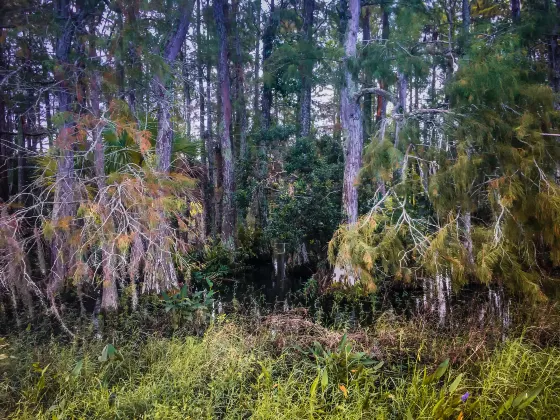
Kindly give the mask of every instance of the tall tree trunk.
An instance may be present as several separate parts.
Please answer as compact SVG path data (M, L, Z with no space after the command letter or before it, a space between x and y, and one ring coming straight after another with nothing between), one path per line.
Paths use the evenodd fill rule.
M377 107L376 120L382 122L382 128L380 138L381 141L383 141L384 135L384 121L386 117L387 105L387 100L381 95L377 95ZM382 38L383 42L387 43L390 35L389 18L389 12L384 6L382 13ZM382 89L387 89L386 82L383 80L379 80L379 87Z
M431 76L430 97L430 102L432 107L436 106L437 98L436 86L437 74L437 70L436 59L433 55L432 60ZM432 34L432 41L435 43L438 39L438 32L435 30Z
M463 29L465 33L468 33L471 22L470 7L470 0L462 0L462 19Z
M104 312L115 312L118 308L118 294L114 270L114 230L108 207L108 200L106 188L105 159L105 154L104 145L102 137L103 126L100 107L101 77L98 70L94 70L89 80L90 84L90 94L91 110L96 123L93 132L94 170L98 189L98 201L101 220L102 238L101 248L103 281L101 307ZM92 62L96 62L98 58L96 52L95 43L91 41L89 47L89 57ZM90 34L94 40L95 34L95 25L94 24Z
M142 290L153 290L157 291L177 287L177 275L174 265L168 239L171 234L171 229L164 213L163 209L160 209L160 221L157 228L152 234L155 238L148 246L146 258L150 261L152 268L145 277ZM171 116L172 96L167 89L168 83L168 78L157 75L152 79L152 85L158 105L158 128L156 144L157 170L164 174L168 174L171 166L173 132L171 122ZM179 55L187 33L194 5L194 0L183 0L179 20L175 29L165 46L163 52L163 59L170 68Z
M169 172L171 164L172 140L171 111L171 103L172 99L166 89L166 82L157 74L152 81L159 106L158 117L158 131L156 143L156 153L158 161L158 170L165 173ZM171 66L176 59L180 51L188 30L194 4L193 0L184 0L179 21L175 31L166 44L163 53L163 57L167 65Z
M7 94L3 89L0 93L0 200L5 201L9 200L9 184L7 167L8 163L8 150L7 143L11 140L8 136L4 137L4 132L9 132L6 119L7 115L6 98ZM6 68L4 64L4 50L2 45L0 44L0 68ZM2 83L5 76L0 75L0 83Z
M202 152L203 163L206 169L204 180L204 199L205 227L206 235L212 234L214 223L213 179L214 165L214 158L212 146L209 140L209 136L205 124L206 120L205 99L203 68L202 45L201 22L201 0L197 0L197 17L196 28L197 50L197 75L198 87L199 109L199 132L203 143Z
M257 29L257 33L255 39L254 73L253 80L254 84L253 109L253 117L252 126L253 132L259 124L260 113L259 112L259 105L260 91L259 86L260 74L260 44L261 30L260 26L261 22L261 0L256 0L255 20L255 24Z
M137 47L136 43L131 39L128 42L128 46L126 58L128 76L129 84L128 82L127 96L128 104L132 114L136 117L137 113L136 106L139 84L137 79L139 79L141 75L141 62L136 49ZM123 5L124 9L125 25L126 31L135 35L138 35L138 28L137 24L139 11L139 2L127 2Z
M206 71L206 99L207 111L206 138L207 150L209 161L209 173L211 177L213 208L211 209L214 213L213 218L214 222L211 228L213 238L217 237L218 231L220 230L221 220L220 206L218 204L219 200L217 196L218 194L218 175L219 171L217 167L217 159L218 153L216 145L214 141L212 116L213 114L211 92L211 78L212 68L209 54L207 54ZM207 30L206 37L206 43L210 43L210 35ZM209 8L209 0L206 0L206 7Z
M351 224L356 222L358 217L358 192L356 183L361 164L363 142L362 119L360 105L354 96L357 90L357 84L356 77L352 74L351 63L356 57L356 50L357 36L359 28L360 6L360 0L349 0L348 4L350 15L347 23L344 44L344 78L341 93L341 104L342 126L345 139L345 155L343 189L343 207L347 222Z
M257 214L257 226L263 228L266 226L268 217L268 208L265 185L268 172L268 151L265 137L271 125L271 111L273 95L272 88L269 83L264 82L262 90L261 115L261 132L258 139L257 174L258 185L256 190ZM263 35L263 72L270 72L270 64L268 61L272 53L274 39L278 22L275 13L275 5L274 0L271 0L268 20Z
M221 131L220 136L220 148L222 160L223 187L222 224L222 242L228 249L233 249L234 245L235 212L234 201L234 163L230 133L232 110L230 95L230 85L227 50L227 41L225 8L227 4L227 0L214 0L214 16L217 28L219 56L218 59L218 76L220 96L222 101L222 108L220 126Z
M53 144L52 127L51 108L50 95L48 90L46 90L44 94L45 110L45 118L47 127L48 137L48 142L49 148L52 148Z
M114 258L113 231L113 225L109 215L107 191L106 189L107 185L105 171L105 147L101 134L103 130L101 119L100 101L101 83L101 78L98 71L94 71L90 79L91 110L96 121L95 127L93 131L93 155L95 175L98 191L99 212L101 217L102 234L101 253L101 262L103 269L103 291L101 297L101 309L105 312L112 312L118 310L118 300L117 283L115 278L113 262ZM95 60L97 56L93 42L90 46L90 59Z
M17 191L18 197L18 202L23 205L23 196L22 196L24 185L24 170L25 160L24 156L26 147L25 146L25 115L18 115L18 130L19 132L17 136L17 171L18 177L17 183L18 187Z
M314 65L314 60L308 58L304 58L300 65L301 82L299 123L300 125L300 137L308 137L310 133L311 123L311 98L313 69ZM315 6L315 0L303 0L303 20L302 35L303 41L301 44L305 50L311 50L313 43L313 17Z
M373 109L373 95L369 93L364 95L363 106L363 130L364 132L363 137L366 142L370 139L373 133L372 127ZM370 8L366 7L363 14L362 23L362 38L364 47L367 47L371 39L370 17ZM364 82L365 86L371 86L372 84L371 76L366 75Z
M520 19L520 14L521 4L520 0L511 0L511 6L512 18L514 22L518 22Z
M396 122L395 129L395 139L394 144L396 148L398 145L400 132L404 119L404 115L406 112L406 101L407 97L408 85L407 77L402 71L398 71L397 74L398 100L395 118Z
M192 113L191 106L192 100L191 95L190 74L188 66L187 56L186 52L182 54L182 60L183 92L185 103L185 112L186 132L187 138L190 139L191 137L191 117Z
M235 36L234 40L235 52L235 71L236 121L237 133L239 136L239 147L238 156L242 162L246 160L248 151L247 146L247 103L245 93L245 77L243 67L243 57L240 32L242 23L239 14L239 0L232 0L232 14L235 21Z
M234 42L235 52L235 102L236 136L240 141L234 148L237 152L236 158L239 163L236 168L237 174L238 184L237 188L244 189L247 187L247 180L250 168L247 164L249 161L249 153L247 141L248 120L247 115L247 99L245 93L245 76L243 66L243 55L241 41L241 34L243 21L239 9L239 0L232 0L232 15L235 22L234 28L235 32ZM247 206L238 206L238 220L244 220L246 215Z
M277 20L275 14L275 7L274 0L271 0L268 22L263 35L263 70L266 72L270 72L270 65L267 61L270 57L272 53L273 43L276 31ZM263 86L261 110L261 125L263 130L268 130L271 124L272 92L272 88L269 83L264 83Z
M116 78L119 99L125 99L125 70L123 61L125 56L124 52L123 35L123 30L124 26L122 9L120 6L116 8L118 37L117 42L117 48L118 52L115 56Z
M60 84L57 90L57 96L59 111L64 117L65 122L61 128L55 143L58 154L58 160L52 218L55 227L61 220L75 216L76 206L74 202L74 142L73 123L70 116L72 99L68 89L68 75L65 68L69 65L69 55L75 28L77 24L70 12L70 0L58 0L56 7L56 16L62 27L61 34L56 43L55 54L58 65L55 77ZM52 266L50 279L48 287L48 293L53 309L56 310L55 297L62 285L68 270L68 258L70 251L67 246L68 236L66 230L56 229L51 248Z
M552 34L549 41L549 56L550 78L550 84L553 91L556 95L554 103L555 109L560 111L560 22L560 0L556 0L556 18L557 16L556 24L554 25Z

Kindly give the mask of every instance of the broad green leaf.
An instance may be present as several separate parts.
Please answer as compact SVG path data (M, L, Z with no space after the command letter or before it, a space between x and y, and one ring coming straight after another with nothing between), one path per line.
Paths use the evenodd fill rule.
M497 414L497 418L498 417L510 408L514 399L513 395L512 397L511 395L498 410Z
M121 355L115 347L111 344L107 344L104 348L101 355L98 359L100 362L104 362L111 361L117 359L122 361L123 359L122 355Z
M310 390L311 397L314 398L316 395L317 389L319 382L319 375L317 375L312 384Z
M448 358L438 366L438 367L434 374L434 380L438 380L444 375L448 368L450 359Z
M512 406L517 408L519 410L523 409L529 406L537 396L541 393L545 386L541 385L529 390L519 395L513 402ZM519 397L522 397L520 401L517 401Z
M462 379L463 375L462 373L460 374L459 374L451 384L449 387L449 393L451 394L456 391Z
M341 350L345 349L347 340L347 336L348 335L344 334L340 342L338 347L339 351L343 351Z
M446 359L445 361L440 364L434 373L429 375L425 375L422 384L424 385L429 384L435 382L441 378L445 373L449 366L449 359Z
M83 365L83 359L77 362L75 366L71 372L71 376L75 378L79 376L81 372Z
M328 373L326 369L324 369L322 374L321 381L321 386L323 391L325 390L328 384Z

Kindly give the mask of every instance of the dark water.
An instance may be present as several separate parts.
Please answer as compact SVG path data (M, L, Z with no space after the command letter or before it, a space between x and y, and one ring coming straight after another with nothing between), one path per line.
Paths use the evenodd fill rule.
M356 294L341 287L336 291L323 294L318 293L312 278L314 267L301 267L296 270L282 269L281 259L269 264L258 264L221 289L215 312L239 311L258 316L301 308L305 308L309 316L321 324L350 329L372 325L381 314L388 311L406 318L422 315L443 329L463 328L468 317L470 324L491 325L506 332L511 323L510 307L512 302L503 289L498 288L490 289L485 286L472 286L453 292L449 277L443 276L420 279L410 285L388 280L379 284L376 293L368 295Z

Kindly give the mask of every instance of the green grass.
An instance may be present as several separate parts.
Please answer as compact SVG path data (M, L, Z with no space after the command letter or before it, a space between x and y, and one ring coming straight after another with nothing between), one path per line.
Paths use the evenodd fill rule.
M402 360L386 359L382 364L357 350L368 346L358 344L319 348L313 358L306 343L299 351L291 345L298 342L296 334L288 347L279 348L277 336L272 336L269 330L248 328L241 323L222 319L211 327L203 338L189 337L164 338L152 336L134 342L121 338L114 342L118 354L108 354L109 362L98 361L106 342L80 342L59 344L55 341L38 345L25 337L13 338L0 352L12 357L1 361L0 417L19 419L213 419L217 418L294 419L316 418L335 419L373 419L494 418L502 406L501 418L558 418L560 411L560 350L556 348L538 348L520 338L503 343L485 357L451 361L449 367L440 369L434 377L438 364L420 362L423 344L416 349L417 356ZM388 332L370 332L374 341ZM530 393L537 386L542 386L533 400ZM463 403L459 397L470 392L470 397ZM508 399L512 406L507 409L503 408ZM514 404L509 398L518 397Z

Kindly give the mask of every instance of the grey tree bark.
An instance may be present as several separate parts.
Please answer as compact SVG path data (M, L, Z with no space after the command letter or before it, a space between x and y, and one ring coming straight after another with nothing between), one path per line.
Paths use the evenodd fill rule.
M158 103L158 133L156 141L156 153L158 164L158 170L165 173L169 172L171 164L172 140L171 111L171 99L169 93L166 88L166 82L159 75L155 75L152 82ZM179 53L187 33L194 5L194 0L184 0L181 10L181 15L174 32L164 47L163 58L167 65L172 65Z
M549 56L550 78L550 84L553 91L556 95L554 105L555 109L560 111L560 22L560 0L556 0L555 4L556 6L556 11L557 20L552 32L549 42Z
M90 78L90 96L91 110L96 123L93 133L94 167L96 181L98 188L98 199L101 221L102 231L102 243L101 248L103 281L102 292L101 309L105 312L115 312L118 308L118 294L113 263L114 257L113 232L113 225L109 214L108 205L108 198L106 188L105 157L105 149L102 137L103 123L101 119L100 101L101 83L101 77L98 70L94 70ZM94 62L98 60L94 42L91 42L89 48L89 58ZM91 28L92 35L95 36L95 28Z
M220 96L222 101L222 108L220 126L221 131L220 136L220 149L222 160L223 191L222 210L222 229L221 236L223 245L231 250L234 246L234 238L235 218L234 195L235 191L234 164L232 145L230 135L230 128L232 116L232 108L230 94L230 88L229 69L227 53L227 41L225 9L228 0L214 0L214 16L217 28L219 53L218 62L218 76Z
M214 238L216 238L221 225L221 217L218 194L219 175L218 162L218 156L219 156L213 134L213 106L211 94L212 70L211 60L207 53L206 72L206 101L207 108L206 113L207 117L206 130L206 144L209 162L209 171L213 204L212 212L213 212L211 231ZM207 30L206 37L206 42L210 43L210 35ZM209 0L206 0L206 7L209 8Z
M58 65L55 77L60 84L56 94L59 112L65 114L65 122L62 127L55 142L55 146L58 152L58 158L54 202L52 214L52 219L55 226L63 219L74 216L76 209L74 201L74 175L73 124L70 116L72 99L69 90L66 68L69 64L69 55L76 25L75 17L70 13L70 0L59 0L56 5L56 18L62 28L60 37L56 43L55 54ZM51 255L52 261L51 276L48 288L48 292L54 309L54 296L60 289L67 274L68 265L67 234L64 230L57 229L51 245Z
M397 78L398 98L397 102L395 119L396 123L395 128L395 137L394 144L397 148L399 141L400 131L402 127L404 116L406 112L406 102L408 87L408 83L407 76L401 71L397 71Z
M368 141L373 133L372 125L373 111L373 96L370 94L365 94L363 102L363 121L364 141ZM363 13L362 22L362 40L364 47L367 47L371 39L370 16L371 18L370 8L366 7ZM373 84L370 76L366 75L364 82L366 86L370 86Z
M214 159L213 150L205 123L206 118L204 80L203 69L202 48L201 19L202 15L201 6L201 0L197 0L196 30L197 48L197 77L199 105L199 131L202 142L202 157L203 163L206 169L204 179L204 193L205 231L206 235L215 234L214 225L214 186L213 182L214 174Z
M299 117L300 129L300 137L309 137L311 126L311 104L312 76L314 62L307 58L303 57L300 67L301 80L300 105L300 113ZM303 0L303 11L302 44L305 49L311 49L313 42L313 17L315 6L315 0Z
M192 101L190 77L190 71L186 52L182 54L182 61L183 91L185 103L185 112L186 134L187 138L191 139L191 129L192 111L191 107Z
M382 122L382 128L380 138L381 142L384 137L384 125L383 121L386 117L387 107L387 101L382 95L378 95L377 100L377 104L376 119L378 122ZM382 13L382 38L383 42L387 42L389 38L390 34L389 21L389 12L384 6ZM385 89L387 88L385 80L380 80L379 83L381 89Z
M240 30L241 22L238 18L240 13L239 8L239 0L232 0L232 15L235 20L235 35L234 39L235 57L235 86L236 108L236 129L239 136L239 144L238 156L241 161L248 159L247 132L247 102L245 94L245 76L243 68Z
M357 89L356 77L352 74L350 61L356 59L356 52L357 34L359 29L360 5L360 0L349 0L348 4L350 15L346 27L344 42L344 78L341 93L341 107L342 125L345 142L345 156L343 186L343 208L347 223L351 224L357 222L358 212L358 192L356 184L357 176L361 166L362 151L363 145L362 117L359 103L355 96Z
M260 91L259 87L260 71L260 47L261 27L260 29L261 21L261 0L257 0L256 3L255 17L256 21L255 24L257 29L257 33L255 39L254 75L253 76L254 87L253 106L253 118L252 123L253 131L258 125L260 116L259 111L259 105Z
M470 0L462 0L462 21L464 30L467 34L469 32L469 28L471 23L470 6Z
M256 176L258 183L255 194L257 227L263 228L266 226L268 218L268 206L265 185L268 172L268 150L265 137L271 125L271 112L273 96L272 88L268 83L263 83L261 105L261 132L258 138L258 152L256 170ZM278 21L275 12L275 1L271 0L268 19L263 35L263 50L262 54L263 66L263 70L265 73L270 71L268 60L272 54L274 37L275 38Z

